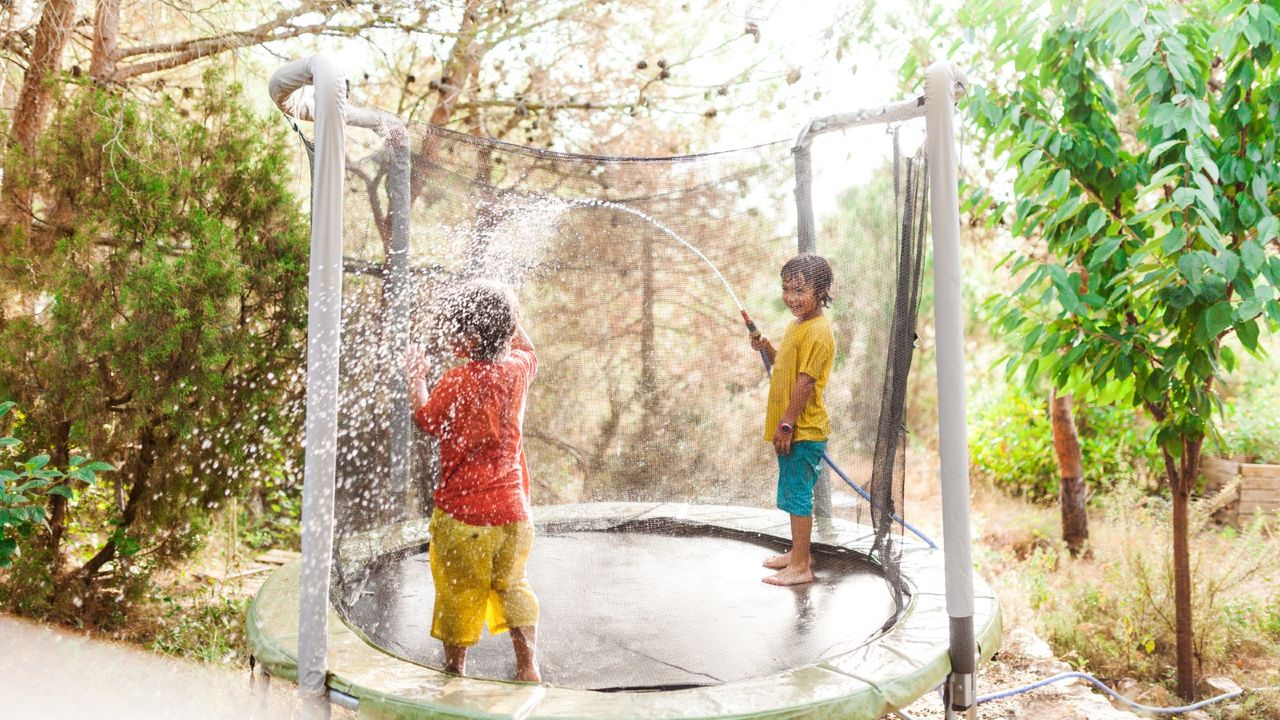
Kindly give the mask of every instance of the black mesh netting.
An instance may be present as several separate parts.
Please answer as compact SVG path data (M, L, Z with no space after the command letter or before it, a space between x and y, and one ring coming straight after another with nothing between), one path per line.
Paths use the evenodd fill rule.
M653 159L577 156L533 150L423 126L385 141L368 132L351 131L345 194L343 324L333 599L342 614L387 650L425 664L437 664L438 643L430 640L430 574L411 539L429 515L436 474L434 443L410 417L401 360L406 343L424 343L433 355L433 380L456 361L435 330L435 309L459 282L473 278L499 279L518 289L524 326L536 345L540 366L528 399L524 428L536 521L537 506L628 501L773 507L778 467L762 427L768 382L759 355L751 351L733 293L776 345L791 317L781 302L779 269L796 251L795 172L788 142L716 154ZM848 159L826 157L817 139L814 157L848 167L834 187L816 186L816 246L835 268L833 320L838 352L825 396L834 427L828 452L848 477L871 495L869 504L829 472L835 516L869 526L889 605L857 639L890 621L902 604L897 562L901 533L905 387L914 337L924 219L923 160L891 153L894 138L881 127L863 134L863 151ZM592 588L604 581L594 562L614 569L640 555L654 555L654 568L626 576L623 597L652 594L658 588L701 583L701 574L681 578L662 558L691 545L667 524L638 529L656 538L649 549L603 541L590 561L575 554L567 540L595 543L591 535L555 527L539 536L530 565L531 580L544 602L541 644L546 649L578 624L607 625L610 636L669 628L652 642L665 646L705 645L664 610L611 597L592 604ZM752 675L754 671L699 672L696 678L629 679L633 664L599 661L583 687L679 687ZM743 609L716 609L726 594L753 598L759 589L708 589L698 594L714 618ZM550 619L553 591L592 605L593 613ZM703 563L740 562L730 551L710 551ZM819 564L843 567L832 552L819 547ZM742 656L730 642L705 652ZM831 652L838 644L814 642L813 653ZM804 613L789 593L785 613ZM769 538L729 539L773 547ZM763 574L757 560L745 559L756 579Z

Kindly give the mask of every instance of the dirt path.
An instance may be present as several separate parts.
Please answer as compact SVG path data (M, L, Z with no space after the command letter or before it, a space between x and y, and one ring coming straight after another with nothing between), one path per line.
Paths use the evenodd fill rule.
M44 720L83 720L87 718L126 718L133 720L185 718L205 720L273 720L301 717L301 708L291 685L276 683L265 696L257 697L249 687L249 671L234 671L178 660L126 645L0 615L0 715L7 718L40 718ZM334 718L354 717L335 709Z

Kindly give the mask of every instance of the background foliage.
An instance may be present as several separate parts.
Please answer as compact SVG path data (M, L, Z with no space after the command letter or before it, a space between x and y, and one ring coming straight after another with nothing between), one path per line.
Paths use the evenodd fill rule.
M48 207L48 220L8 233L3 276L12 296L35 304L35 313L11 315L0 321L0 392L30 410L19 437L63 465L84 447L115 461L121 469L106 483L51 501L48 533L33 537L1 598L32 611L66 613L107 623L143 592L150 574L191 553L206 526L208 513L259 474L257 450L265 437L296 433L297 387L289 374L298 366L305 297L306 224L286 184L290 168L282 136L240 104L237 88L211 73L198 99L147 107L119 94L84 86L60 106L40 144L41 165L34 179Z

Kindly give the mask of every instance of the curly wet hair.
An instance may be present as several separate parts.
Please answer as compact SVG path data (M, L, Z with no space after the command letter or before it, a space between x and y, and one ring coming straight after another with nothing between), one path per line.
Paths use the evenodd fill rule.
M471 359L489 363L496 363L504 357L517 326L517 318L513 295L509 289L494 282L482 281L472 281L463 285L445 301L442 316L448 336L456 339L467 338L472 340Z
M813 287L815 296L823 307L828 307L832 300L830 290L833 283L833 271L828 261L820 255L809 253L802 253L792 258L783 265L781 272L781 277L784 282L796 278L800 278Z

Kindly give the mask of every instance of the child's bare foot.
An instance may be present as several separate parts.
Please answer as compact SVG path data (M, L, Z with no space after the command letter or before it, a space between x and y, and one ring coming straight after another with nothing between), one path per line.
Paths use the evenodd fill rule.
M780 570L787 567L790 563L791 557L790 551L782 554L771 556L762 563L764 567L771 569Z
M803 569L789 566L772 575L764 578L761 580L768 584L779 586L788 586L804 584L814 582L815 578L811 568L805 568Z
M530 667L528 668L518 668L514 679L518 681L537 682L541 682L541 676L538 667Z

